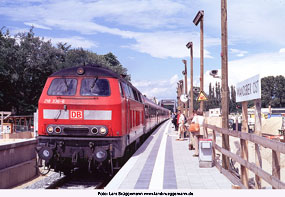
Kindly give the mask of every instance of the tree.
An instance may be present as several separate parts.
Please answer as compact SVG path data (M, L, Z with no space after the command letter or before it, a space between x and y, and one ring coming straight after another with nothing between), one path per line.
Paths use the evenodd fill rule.
M96 65L109 68L120 75L126 76L125 78L130 81L130 75L127 74L127 69L123 67L115 55L113 55L110 51L108 54L104 55L98 55L95 53L88 51L87 51L82 48L78 48L76 49L71 49L66 52L66 56L62 66L63 68L81 65Z
M0 35L1 39L0 51L1 55L0 59L0 78L2 79L0 82L1 87L2 103L1 103L3 110L11 110L19 114L35 112L36 105L46 80L48 76L57 70L57 66L63 54L59 50L52 46L50 41L46 42L34 35L32 27L28 33L19 33L13 38L7 33L3 35L2 31Z
M64 68L87 64L96 64L100 66L107 67L113 70L119 74L126 75L128 80L130 77L127 73L127 69L122 66L115 56L111 53L104 55L98 55L95 53L80 48L76 49L69 49L72 47L66 43L58 43L56 47L52 46L51 41L46 41L42 38L35 36L32 27L28 33L20 33L12 37L9 32L9 30L4 31L6 28L2 28L0 32L0 106L1 106L0 110L11 111L15 114L31 114L36 110L38 101L45 83L48 76L57 71Z
M284 107L285 107L285 80L284 76L283 76L280 75L275 77L275 82L274 86L275 86L274 92L275 98L274 98L276 101L276 106L281 107L279 108Z
M262 107L268 107L270 104L272 108L273 107L285 107L285 77L280 75L275 77L274 76L270 76L262 78L261 81Z
M231 84L230 91L231 95L230 99L230 103L229 108L230 112L235 112L237 110L238 106L236 102L236 94L235 87L232 85Z

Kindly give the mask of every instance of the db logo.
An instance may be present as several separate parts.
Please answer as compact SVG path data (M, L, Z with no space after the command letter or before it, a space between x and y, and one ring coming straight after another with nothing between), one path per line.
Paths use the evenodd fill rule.
M83 119L83 112L81 111L71 111L70 114L70 119Z

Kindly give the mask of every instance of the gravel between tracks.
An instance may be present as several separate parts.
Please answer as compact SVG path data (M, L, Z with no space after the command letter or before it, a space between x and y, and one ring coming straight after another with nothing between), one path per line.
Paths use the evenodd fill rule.
M43 189L47 188L50 184L61 178L60 174L55 172L51 172L47 175L45 176L40 176L28 182L14 188L12 189Z

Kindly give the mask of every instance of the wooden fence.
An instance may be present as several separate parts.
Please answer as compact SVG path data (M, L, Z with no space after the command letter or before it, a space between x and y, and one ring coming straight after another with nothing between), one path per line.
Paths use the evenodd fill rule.
M228 178L235 184L245 189L250 188L249 184L248 173L248 169L252 171L255 175L255 188L261 189L260 178L271 184L273 189L285 189L285 183L280 181L280 153L285 154L285 143L273 140L268 139L254 134L244 132L240 132L235 130L230 130L216 127L216 126L205 124L204 127L207 132L207 129L211 129L213 133L212 137L213 143L213 157L214 165ZM221 147L216 144L216 133L218 133L229 136L236 137L240 139L241 151L241 156L237 155L226 149ZM216 157L216 150L220 152L227 157L237 162L241 165L241 171L240 178L234 175L230 169L229 170L224 168L217 162ZM262 160L261 155L259 149L259 145L272 150L272 175L262 169ZM247 142L249 141L255 143L255 147L256 157L257 163L252 163L248 161L248 153ZM256 164L259 163L259 165Z

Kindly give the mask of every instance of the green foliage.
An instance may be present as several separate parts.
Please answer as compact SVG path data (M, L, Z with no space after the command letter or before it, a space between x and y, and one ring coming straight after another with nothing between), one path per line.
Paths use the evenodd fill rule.
M220 83L216 83L214 88L210 82L209 86L209 90L208 101L205 102L206 110L212 109L215 108L221 108L221 88ZM236 112L238 109L238 105L236 102L236 93L234 85L229 88L229 95L228 93L229 101L229 112Z
M1 43L0 46L0 79L1 93L0 98L1 106L1 110L4 110L16 112L20 114L25 113L31 113L36 110L36 105L47 77L55 71L59 62L59 60L63 54L57 49L53 47L49 41L45 42L38 37L35 37L32 29L27 33L22 33L18 34L13 38L10 36L8 30L4 35L1 31L0 36Z
M76 49L69 49L72 47L66 43L58 43L56 47L52 46L51 41L46 41L34 35L33 29L32 27L28 33L19 33L13 37L10 35L9 30L4 31L6 28L2 28L0 32L0 111L11 111L15 114L31 114L36 110L38 100L47 78L50 75L54 72L64 68L86 64L95 64L112 69L119 74L126 75L126 78L130 80L130 76L127 75L127 69L122 66L115 56L111 53L104 55L98 55L95 53L80 48Z
M78 65L82 65L95 64L104 67L106 67L121 75L126 76L125 78L130 81L130 75L127 74L127 69L123 67L119 61L118 61L116 56L111 53L111 52L105 55L98 55L95 53L88 51L85 50L81 48L77 48L79 49L75 49L67 50L66 53L65 61L63 62L61 67L64 68L70 67Z
M278 108L285 107L285 80L284 76L278 75L280 76L273 77L275 76L271 76L265 77L261 79L261 83L262 103L262 107L268 107L270 104L272 108L273 107Z

